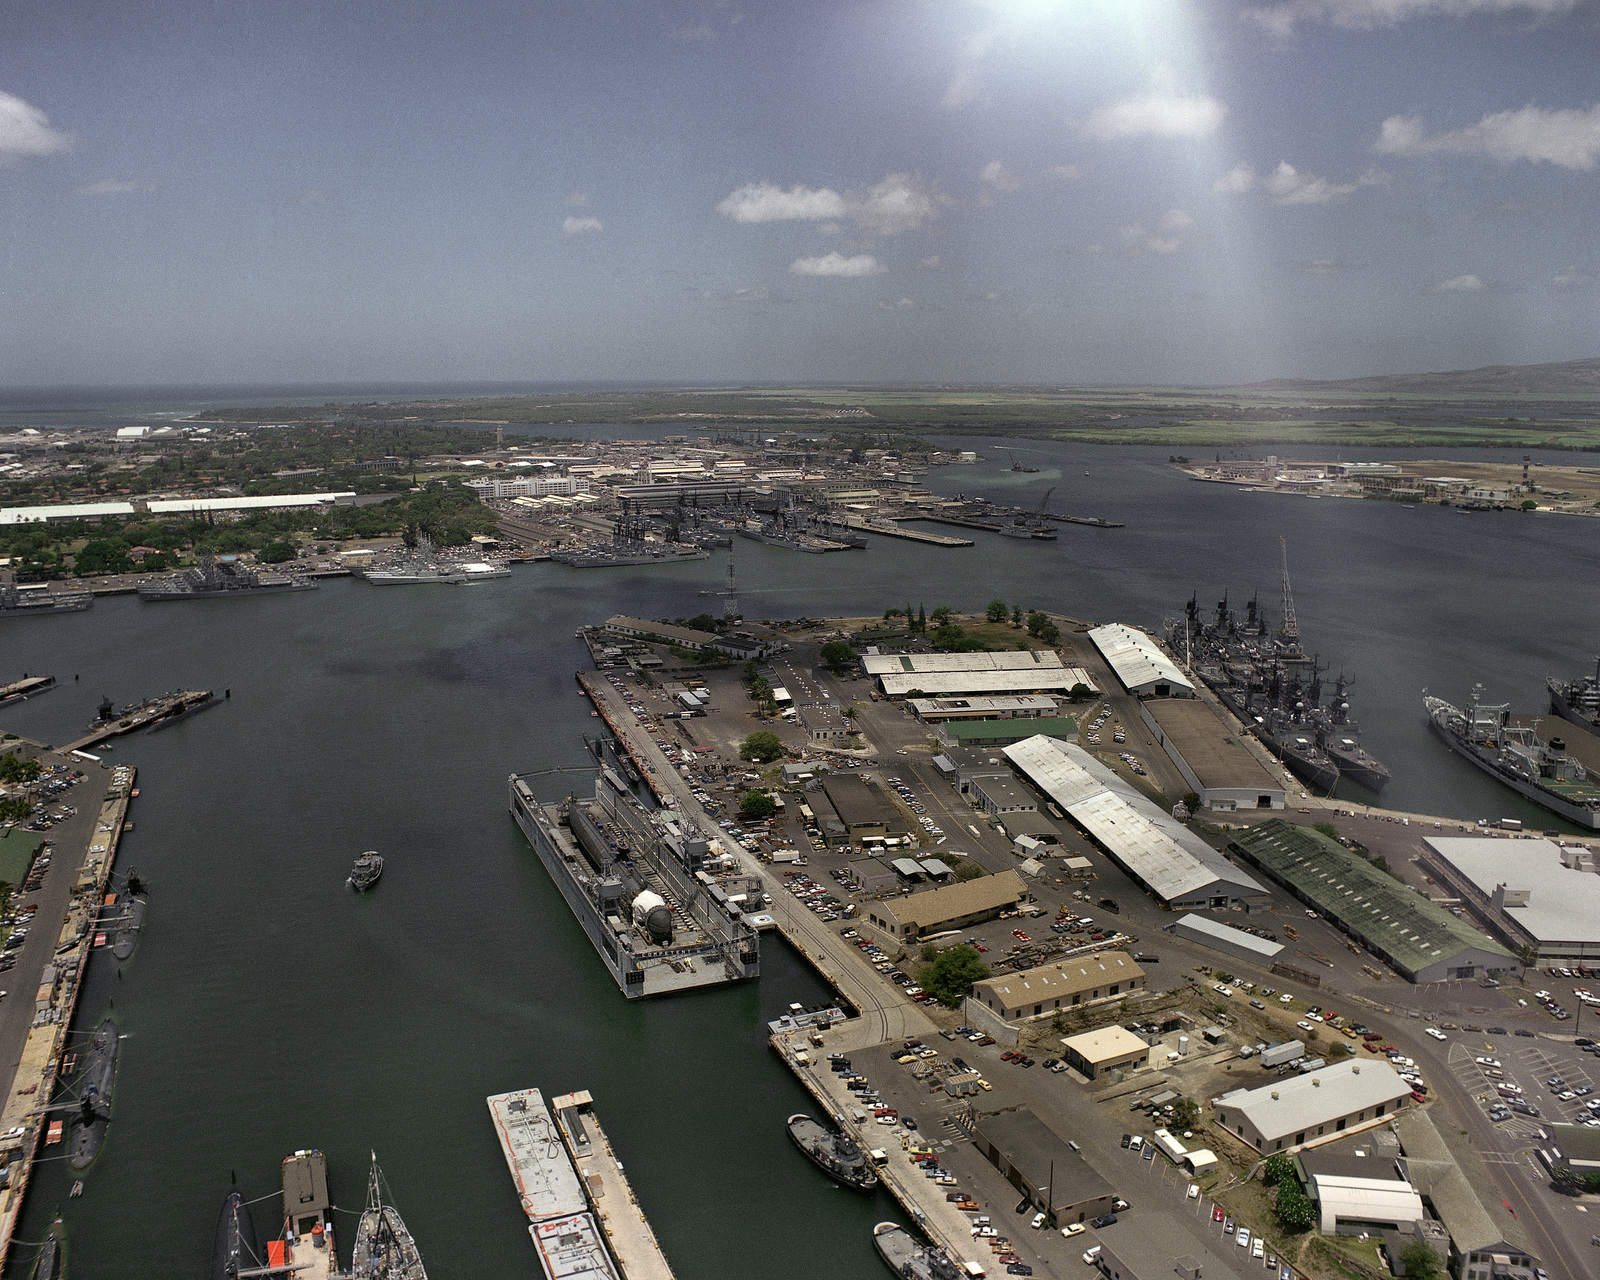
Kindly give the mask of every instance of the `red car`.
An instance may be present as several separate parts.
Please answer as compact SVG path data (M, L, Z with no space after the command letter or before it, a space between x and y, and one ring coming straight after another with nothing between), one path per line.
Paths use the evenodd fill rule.
M1215 1205L1213 1209L1212 1218L1212 1222L1219 1222L1223 1221L1225 1216L1223 1208L1219 1205Z
M1013 1061L1019 1056L1014 1050L1008 1050L1002 1053L1001 1057L1003 1061Z

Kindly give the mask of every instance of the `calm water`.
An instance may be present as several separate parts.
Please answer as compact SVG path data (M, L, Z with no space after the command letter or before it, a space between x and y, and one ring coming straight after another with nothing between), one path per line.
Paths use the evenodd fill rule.
M535 1262L482 1098L503 1089L588 1087L680 1278L878 1276L868 1230L893 1207L833 1188L790 1149L781 1120L806 1099L764 1044L764 1022L790 1000L820 997L818 982L777 941L767 944L760 984L637 1006L623 1002L504 809L507 773L585 763L581 734L594 725L571 677L584 658L573 628L616 612L673 617L701 613L724 571L718 558L660 569L583 572L542 564L470 589L381 590L343 579L292 597L155 606L107 598L86 615L8 623L0 634L0 675L53 672L64 689L0 713L5 728L59 743L90 718L102 693L123 702L181 686L232 689L229 703L153 736L122 739L109 758L138 764L142 789L120 865L136 864L153 884L146 936L124 969L97 957L79 1009L94 1018L113 1000L125 1040L111 1138L82 1199L69 1202L63 1165L41 1164L20 1235L36 1240L58 1206L66 1217L75 1274L158 1278L206 1273L216 1212L234 1174L250 1198L275 1193L280 1157L311 1144L328 1152L336 1202L359 1205L367 1150L374 1147L435 1280L526 1273ZM1545 675L1583 672L1600 642L1600 601L1592 589L1600 524L1256 495L1190 482L1165 467L1166 452L1024 444L1015 452L1042 473L1014 476L991 464L932 472L929 485L1034 503L1054 483L1052 509L1126 520L1120 531L1064 527L1054 545L990 539L954 552L877 539L864 555L807 556L740 542L741 597L747 617L869 612L911 602L979 609L993 596L1086 618L1157 624L1197 589L1203 602L1259 588L1276 613L1278 535L1288 537L1299 621L1309 646L1359 679L1352 698L1372 748L1397 774L1387 799L1398 807L1555 823L1452 757L1424 730L1421 688L1464 699L1475 681L1526 709L1541 709ZM359 899L342 887L353 854L369 847L390 857L381 888Z

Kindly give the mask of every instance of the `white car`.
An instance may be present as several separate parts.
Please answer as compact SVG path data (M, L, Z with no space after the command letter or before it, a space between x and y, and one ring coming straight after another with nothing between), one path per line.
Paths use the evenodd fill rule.
M1287 1005L1292 1002L1293 996L1287 992L1278 997L1279 1004Z
M1078 1222L1068 1224L1061 1229L1061 1234L1065 1237L1069 1237L1083 1233L1086 1229L1085 1224Z
M1186 1195L1186 1199L1194 1199L1199 1197L1200 1191L1198 1184L1190 1183Z
M1437 1041L1443 1042L1449 1039L1444 1033L1433 1027L1429 1027L1425 1029L1426 1034Z
M1096 1245L1087 1250L1082 1256L1083 1263L1092 1265L1096 1262L1102 1246Z
M1476 1064L1483 1067L1500 1068L1502 1064L1496 1058L1479 1056L1474 1059Z
M1308 1032L1314 1029L1311 1023L1305 1020L1301 1020L1296 1023L1297 1028Z
M1251 1232L1248 1228L1240 1227L1237 1232L1236 1239L1236 1244L1241 1248L1248 1248L1251 1240Z
M1047 1218L1047 1214L1041 1211L1035 1214L1030 1223L1030 1227L1036 1230L1043 1227Z

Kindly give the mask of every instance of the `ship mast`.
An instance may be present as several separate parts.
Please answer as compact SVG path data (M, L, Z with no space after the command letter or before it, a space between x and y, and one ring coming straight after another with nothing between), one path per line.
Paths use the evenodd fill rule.
M1283 620L1279 632L1279 638L1287 645L1298 647L1300 639L1294 608L1287 564L1286 540L1280 535L1279 539L1282 557L1282 598Z

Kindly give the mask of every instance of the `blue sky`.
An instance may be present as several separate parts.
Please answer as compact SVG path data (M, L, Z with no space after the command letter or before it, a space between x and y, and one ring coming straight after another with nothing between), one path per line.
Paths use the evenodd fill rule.
M1211 383L1524 363L1595 356L1600 304L1600 4L1595 0L952 0L925 2L363 3L11 0L0 17L0 385L569 378L760 382Z

